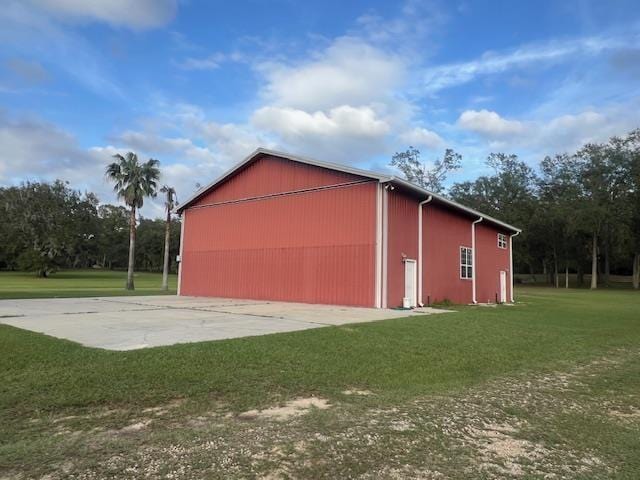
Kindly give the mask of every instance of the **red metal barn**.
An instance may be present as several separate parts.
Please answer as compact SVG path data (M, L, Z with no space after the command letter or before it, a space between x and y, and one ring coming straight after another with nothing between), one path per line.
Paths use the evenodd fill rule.
M198 192L179 207L178 211L182 216L182 235L178 289L180 295L207 296L377 307L419 306L447 299L456 303L512 302L512 273L511 238L520 231L516 228L395 177L262 149L258 149L220 178Z

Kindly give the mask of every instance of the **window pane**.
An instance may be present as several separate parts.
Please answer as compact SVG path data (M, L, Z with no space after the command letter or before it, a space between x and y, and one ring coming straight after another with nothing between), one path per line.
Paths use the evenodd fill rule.
M466 268L468 267L462 266L461 269L461 278L466 278Z
M467 278L472 278L473 273L472 272L472 267L468 267L467 270L467 276L468 274Z

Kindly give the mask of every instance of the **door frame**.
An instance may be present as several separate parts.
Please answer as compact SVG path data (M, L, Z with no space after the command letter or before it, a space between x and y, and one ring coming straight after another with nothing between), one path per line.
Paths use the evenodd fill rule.
M411 292L410 301L410 305L412 308L417 307L417 261L414 259L405 258L403 261L404 263L404 293L403 297L407 297L407 284L408 264L411 264L413 269L413 292Z
M499 280L500 292L499 297L500 303L506 303L507 301L507 272L503 270L502 269L499 273Z

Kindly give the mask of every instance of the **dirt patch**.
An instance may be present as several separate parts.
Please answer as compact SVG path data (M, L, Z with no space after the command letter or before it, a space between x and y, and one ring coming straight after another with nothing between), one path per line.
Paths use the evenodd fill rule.
M632 407L624 411L619 410L615 409L609 411L609 415L615 418L623 420L633 421L635 420L640 421L640 409Z
M486 468L491 467L503 471L508 474L518 476L523 474L522 463L534 464L550 452L543 446L524 439L516 438L517 429L508 424L487 424L482 428L467 428L466 440L479 452L481 465Z
M367 390L359 390L355 389L353 390L344 390L342 393L345 395L366 396L374 395L373 391Z
M188 402L184 409L169 410L167 405L151 406L143 412L140 407L117 419L106 419L110 427L128 425L118 430L103 430L93 437L92 445L118 445L95 464L76 464L75 471L55 479L134 478L188 480L192 478L311 478L410 479L483 478L487 480L530 478L611 478L619 467L606 449L602 452L588 443L576 442L570 431L557 436L555 417L596 415L622 429L637 428L640 410L633 394L621 396L615 391L604 397L589 395L591 377L604 375L619 363L608 359L600 359L566 370L496 378L488 382L450 394L422 396L388 404L384 395L352 387L341 395L375 395L359 401L354 400L331 404L322 397L296 398L272 407L235 414L228 405L218 405L213 412L211 402ZM307 414L316 410L331 409L319 418ZM69 430L60 440L78 441ZM57 425L60 429L75 425L73 419ZM171 436L158 435L171 428Z
M186 402L182 399L176 399L166 404L153 407L149 407L142 410L143 413L150 413L156 415L165 415L171 410L181 406Z
M308 413L314 408L322 410L330 408L328 400L316 397L309 397L307 398L298 398L285 403L283 406L272 407L264 410L249 410L238 415L239 418L244 419L264 418L278 420L285 420L289 418L303 415Z
M114 437L118 436L123 435L133 434L147 429L147 427L151 424L152 420L146 419L128 425L119 429L111 429L104 432L107 436Z
M127 433L136 432L145 429L151 422L151 420L146 420L138 422L137 422L124 427L119 430L120 433Z

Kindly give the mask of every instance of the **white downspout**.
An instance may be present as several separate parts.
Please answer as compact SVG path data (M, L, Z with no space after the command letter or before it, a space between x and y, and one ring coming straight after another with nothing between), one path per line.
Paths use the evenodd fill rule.
M393 185L389 184L386 184L383 189L382 206L382 296L381 300L382 308L387 308L388 304L387 293L388 295L388 199L389 191L394 189Z
M423 300L423 253L423 210L422 206L432 201L433 197L430 194L427 199L423 201L418 204L418 304L420 307L424 307Z
M483 217L479 217L476 221L472 222L472 303L477 305L476 290L476 256L475 225L483 221Z
M516 232L515 234L511 235L510 234L509 240L510 238L509 247L509 252L510 270L511 284L510 299L511 303L514 303L514 281L513 258L513 250L512 252L513 245L512 241L514 237L520 234L520 232Z

